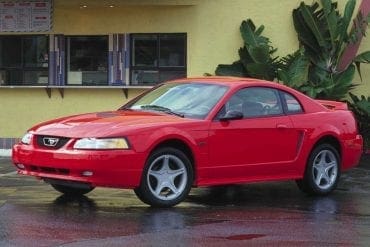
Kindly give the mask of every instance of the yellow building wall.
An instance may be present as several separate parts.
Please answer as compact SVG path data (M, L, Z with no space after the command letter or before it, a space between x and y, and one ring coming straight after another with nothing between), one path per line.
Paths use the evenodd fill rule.
M256 25L265 25L264 35L270 38L272 45L278 49L277 55L283 56L296 50L298 46L291 15L292 10L299 6L300 1L294 0L191 0L195 5L164 6L160 5L123 5L113 8L103 6L104 0L101 7L94 6L81 9L78 4L74 5L72 0L68 5L63 5L63 0L55 0L53 33L69 35L100 35L114 33L176 32L186 32L188 36L187 53L188 76L197 76L206 73L213 73L217 65L221 63L231 63L238 58L237 51L242 44L239 29L241 21L248 18L252 19ZM20 137L30 127L38 122L65 115L104 110L116 109L126 101L122 89L65 89L63 99L57 89L53 89L50 99L44 89L22 89L0 88L0 137ZM363 82L356 92L369 95L370 89L370 65L363 67ZM370 38L368 37L362 42L361 50L370 50ZM129 99L143 90L129 90ZM343 8L347 0L339 0L339 6ZM311 0L305 2L311 4Z
M82 113L98 111L106 111L118 109L123 103L127 101L123 91L119 89L65 89L63 99L58 89L52 89L50 99L44 89L37 88L27 89L12 89L2 88L0 91L0 112L1 116L0 121L0 137L21 137L28 128L37 123L61 116ZM137 96L142 90L130 90L128 96L130 98Z

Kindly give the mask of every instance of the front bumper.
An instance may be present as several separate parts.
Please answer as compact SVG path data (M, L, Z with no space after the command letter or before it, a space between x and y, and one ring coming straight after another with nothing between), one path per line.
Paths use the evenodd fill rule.
M12 152L12 160L17 168L19 174L34 176L40 179L44 179L48 178L85 183L95 187L98 186L124 188L134 188L139 186L142 172L146 157L144 153L138 153L132 150L85 150L63 149L51 150L49 149L37 148L32 145L27 145L19 143L14 146Z

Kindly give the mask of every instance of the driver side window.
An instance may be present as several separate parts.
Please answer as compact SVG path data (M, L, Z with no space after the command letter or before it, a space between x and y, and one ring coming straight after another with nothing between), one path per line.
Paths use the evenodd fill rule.
M242 89L235 93L227 102L222 109L218 116L223 116L226 112L231 111L238 111L242 113L244 118L263 117L270 116L279 115L283 114L283 109L280 100L278 91L272 88L262 87L250 87L248 88Z

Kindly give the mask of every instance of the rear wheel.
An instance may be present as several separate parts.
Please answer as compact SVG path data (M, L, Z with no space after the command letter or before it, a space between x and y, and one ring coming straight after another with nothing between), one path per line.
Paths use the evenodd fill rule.
M88 188L81 188L64 185L56 184L51 184L52 187L59 192L60 192L66 195L78 196L83 195L87 193L88 193L94 189L94 187Z
M324 195L328 194L336 188L340 175L340 160L339 155L337 151L332 145L328 144L320 144L313 150L309 157L305 173L303 179L296 181L299 188L304 192L313 195Z
M189 158L181 151L177 149L168 147L164 147L156 150L150 156L144 169L140 186L134 190L139 199L145 203L155 207L171 207L183 201L190 191L193 180L193 170Z

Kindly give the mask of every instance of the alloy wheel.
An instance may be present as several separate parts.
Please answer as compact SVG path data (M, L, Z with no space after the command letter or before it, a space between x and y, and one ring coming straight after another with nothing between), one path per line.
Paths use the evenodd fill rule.
M181 195L185 189L188 181L188 176L186 167L184 163L181 159L174 155L170 154L165 154L158 157L150 164L146 178L149 189L153 195L158 199L166 201L175 199Z
M335 155L332 151L328 150L322 150L322 151L318 153L314 159L312 173L314 182L319 188L324 190L329 188L336 182L338 171L338 160L337 160Z

